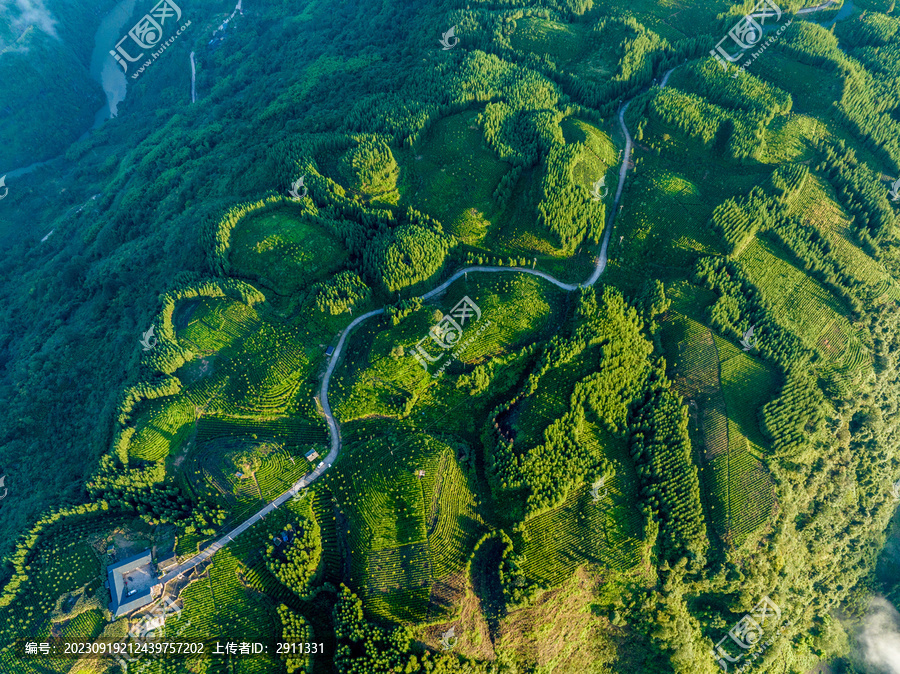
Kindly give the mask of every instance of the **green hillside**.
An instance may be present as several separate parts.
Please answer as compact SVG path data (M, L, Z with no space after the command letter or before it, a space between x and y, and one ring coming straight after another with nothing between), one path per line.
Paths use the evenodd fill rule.
M131 64L119 115L91 128L106 95L96 63L115 66L109 1L86 9L50 0L0 6L0 185L0 514L0 673L32 674L577 674L712 674L718 671L871 673L884 668L867 632L900 607L896 546L900 475L900 140L900 16L892 3L875 0L815 8L815 0L765 3L558 0L455 3L197 2L123 5L126 37L150 53ZM125 666L108 649L159 642L140 634L169 601L156 636L207 648L202 654L142 654ZM92 655L26 653L26 642L80 642ZM128 570L110 585L109 567L149 551L151 567Z

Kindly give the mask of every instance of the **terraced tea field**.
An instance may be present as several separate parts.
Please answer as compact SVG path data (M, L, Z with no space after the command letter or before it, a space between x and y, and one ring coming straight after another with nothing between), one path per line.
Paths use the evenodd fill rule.
M281 623L277 615L277 602L295 605L296 601L292 594L269 573L263 561L262 553L274 534L283 531L287 523L297 523L297 508L304 508L303 504L288 502L284 507L274 512L256 527L247 532L230 547L219 552L206 569L207 576L193 582L181 592L184 608L179 619L185 622L172 625L181 632L180 638L187 640L203 640L214 638L236 642L253 641L269 641L281 632ZM274 654L262 658L236 659L231 663L237 673L273 672ZM323 639L325 632L316 636Z
M853 369L865 366L860 343L844 313L845 309L835 297L819 283L791 264L785 253L772 244L755 238L739 256L738 261L750 280L771 304L773 316L798 337L808 348L818 351L828 362ZM819 343L824 338L829 340L825 351Z
M260 320L256 310L241 302L207 298L199 298L190 314L187 326L178 326L176 321L178 339L183 341L197 354L210 355L239 340L246 334L256 329Z
M372 610L385 617L404 620L422 619L427 611L431 585L434 581L460 571L468 554L483 530L474 507L475 498L468 478L457 463L457 451L418 432L410 432L385 421L368 421L350 426L345 436L346 456L329 471L328 483L336 500L340 547L345 546L351 577L373 602Z
M91 544L132 517L119 515L108 517L92 515L72 518L63 525L58 525L47 530L29 558L29 577L22 585L15 600L8 606L0 607L0 637L8 644L25 633L34 639L50 636L52 627L51 616L58 599L64 594L86 586L85 597L105 608L110 600L108 592L103 587L101 560ZM94 638L102 628L101 611L91 608L62 623L61 634L81 638ZM22 660L15 657L10 648L4 647L0 652L0 670L25 674L40 674L46 671L46 663L36 660ZM56 667L71 666L71 661L58 660L51 663Z
M173 447L178 447L186 437L192 426L195 419L195 406L185 397L177 397L151 401L145 405L135 425L136 429L129 450L129 456L144 461L158 461L165 458Z
M688 404L692 437L698 456L702 456L700 474L709 516L716 530L731 544L740 545L766 522L772 511L774 488L762 462L767 446L757 420L758 410L775 395L777 382L774 373L769 367L713 333L705 326L689 318L676 314L667 323L664 334L675 375L676 388Z
M821 177L812 173L797 198L792 212L797 214L824 233L831 245L842 270L854 279L868 286L869 291L879 304L891 300L900 300L900 287L880 263L862 250L854 241L850 228L850 219L843 207L838 203L834 188Z
M729 419L729 477L731 485L740 485L739 489L731 488L729 492L728 516L732 541L738 546L767 522L772 513L774 504L774 484L764 464L769 446L759 426L758 415L760 408L776 396L778 380L776 373L764 362L745 353L724 339L714 336L720 360L721 384Z
M254 435L276 439L297 452L305 445L324 441L325 430L311 394L314 363L321 353L313 342L319 338L318 329L312 324L305 329L285 323L262 319L254 309L241 302L225 299L200 298L189 302L182 319L176 316L177 338L202 357L178 370L185 387L180 394L139 403L135 413L135 433L128 448L129 456L146 461L159 461L181 448L198 419L209 416L230 419L231 429L214 431L209 421L202 422L198 441L203 442L212 437ZM273 426L271 420L283 418L286 413L291 414L290 428Z
M598 501L594 501L589 484L573 492L562 506L526 521L522 539L525 558L523 569L528 579L544 587L556 587L571 576L577 567L587 564L626 572L640 562L643 547L641 539L643 526L640 512L633 507L639 488L632 461L623 441L614 439L598 426L586 422L580 441L590 446L595 453L605 455L614 468L614 476L606 481Z

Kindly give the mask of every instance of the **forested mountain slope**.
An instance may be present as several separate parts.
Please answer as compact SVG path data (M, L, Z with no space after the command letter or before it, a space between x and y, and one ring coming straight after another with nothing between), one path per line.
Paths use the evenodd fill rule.
M53 637L134 643L149 607L116 619L108 610L107 566L144 550L192 568L161 589L175 608L154 633L167 639L267 642L266 656L139 658L128 672L716 672L893 671L882 647L900 634L873 632L873 620L896 615L900 343L896 54L900 47L900 20L893 3L871 0L813 8L813 2L753 3L560 0L447 3L198 1L179 4L162 37L175 39L141 72L131 63L117 116L90 129L105 96L90 67L92 49L107 53L154 4L137 2L119 38L96 32L113 2L82 10L48 1L2 7L0 174L8 173L0 206L0 401L0 532L0 672L120 672L116 659L22 658L22 641ZM737 60L733 28L763 10L766 29ZM224 547L195 567L193 555L222 539ZM272 639L317 646L278 654Z

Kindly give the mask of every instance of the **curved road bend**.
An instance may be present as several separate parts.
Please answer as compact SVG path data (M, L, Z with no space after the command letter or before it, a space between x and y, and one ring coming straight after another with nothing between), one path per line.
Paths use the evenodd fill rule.
M238 526L221 537L199 553L179 564L159 580L156 587L161 587L173 579L206 561L235 538L324 474L337 459L341 446L341 437L339 427L333 417L328 398L328 389L331 377L338 364L343 349L349 336L358 325L372 317L385 313L383 308L362 315L352 321L342 333L324 375L320 393L320 400L331 438L329 453L315 469L301 478L289 489ZM423 302L443 292L455 281L468 272L518 272L530 274L544 279L563 290L572 291L580 287L589 287L595 284L605 269L608 260L607 251L613 224L622 194L629 161L634 143L623 118L630 101L622 106L619 112L619 123L626 140L616 193L593 274L582 284L567 284L544 272L520 267L476 266L458 271L447 280L432 290L422 295ZM674 68L664 74L659 87L665 86Z
M836 0L828 0L828 1L817 6L798 10L795 15L802 15L815 12L820 10L825 9L836 3Z

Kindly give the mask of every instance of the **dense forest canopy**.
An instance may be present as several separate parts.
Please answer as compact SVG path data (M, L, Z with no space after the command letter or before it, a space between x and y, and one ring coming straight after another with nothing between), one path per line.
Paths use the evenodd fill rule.
M892 0L619 1L587 0L393 2L106 0L88 5L57 0L0 1L0 555L0 672L529 673L900 672L900 107L900 10ZM25 640L134 644L151 617L165 640L266 642L266 655L78 660L23 652ZM138 592L109 582L108 569L148 551L147 601L119 616L112 609Z

